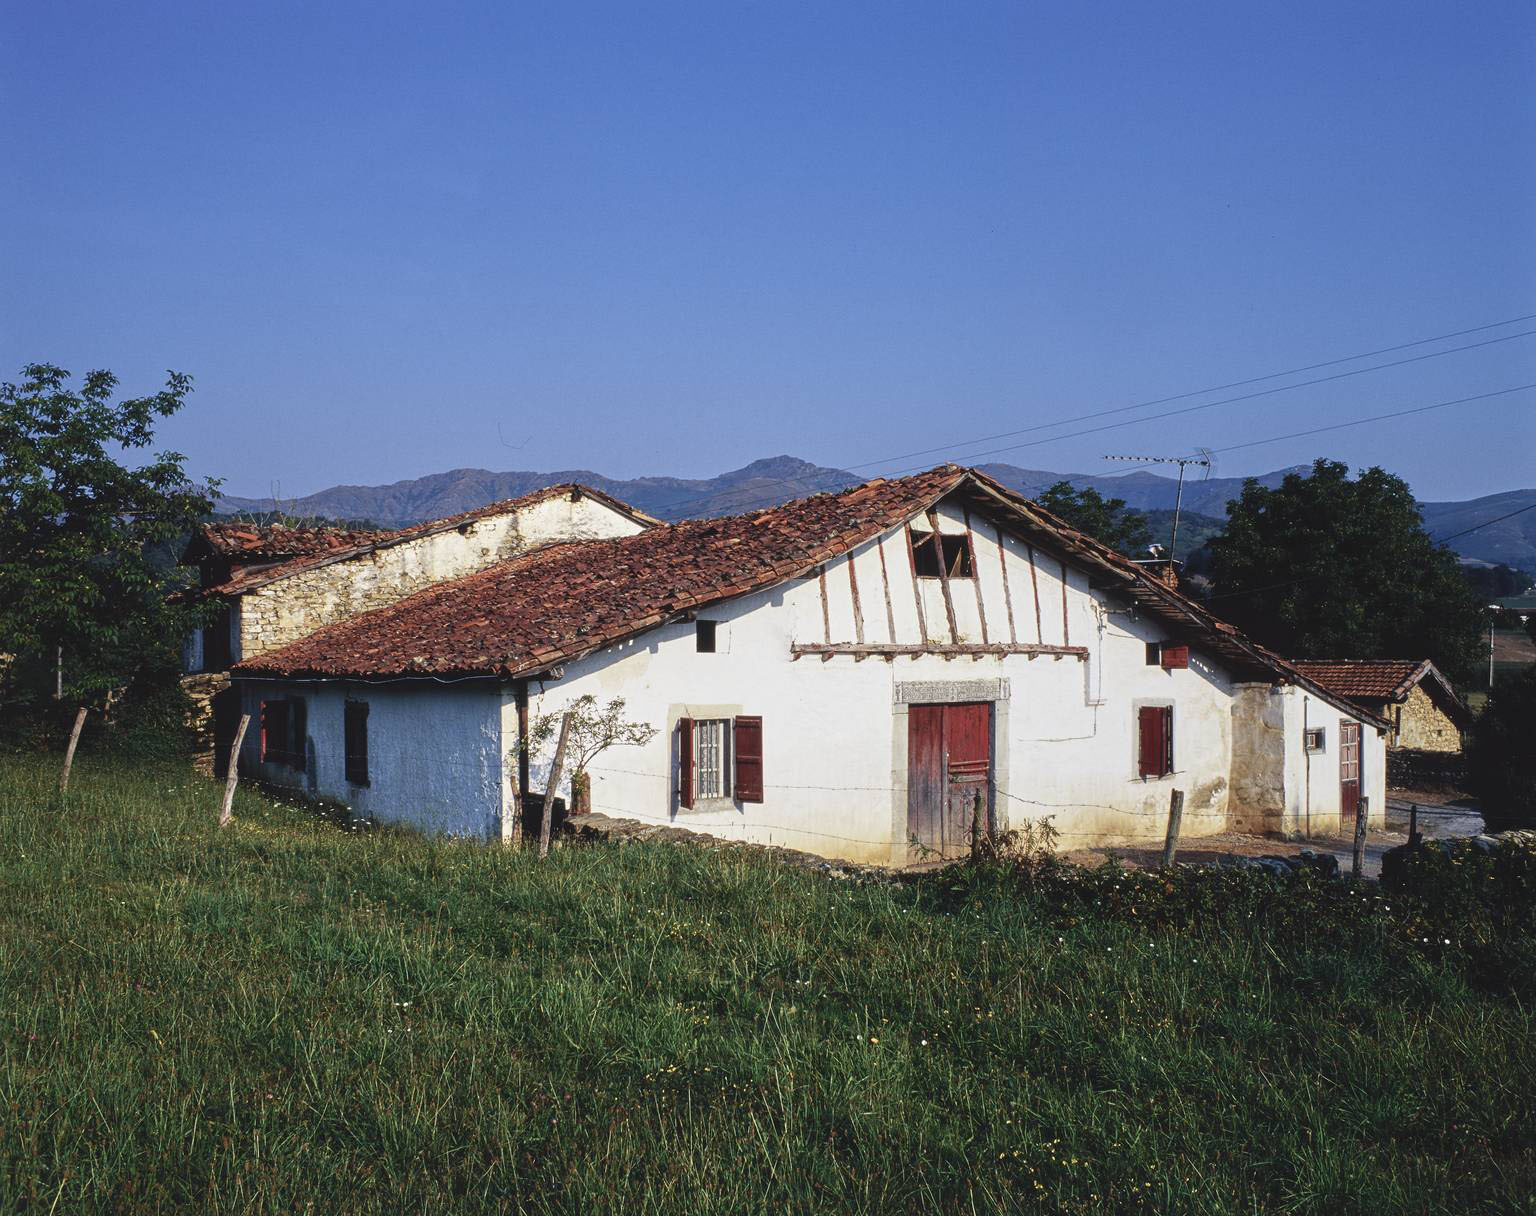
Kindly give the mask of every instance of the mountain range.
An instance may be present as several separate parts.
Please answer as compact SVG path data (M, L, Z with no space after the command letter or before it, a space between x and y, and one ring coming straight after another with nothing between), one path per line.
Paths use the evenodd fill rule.
M789 456L777 456L705 480L664 477L616 479L588 470L494 472L482 469L458 469L380 486L338 485L292 501L223 496L215 508L222 513L263 513L279 508L289 514L371 521L381 526L398 527L447 516L563 482L582 481L661 519L673 520L735 513L856 484L866 477L851 471L820 466ZM1536 509L1493 524L1488 521L1536 503L1536 488L1502 492L1462 502L1420 502L1426 526L1433 537L1479 529L1453 538L1450 546L1465 559L1509 565L1536 573ZM1144 471L1113 475L1054 472L986 463L977 467L1008 487L1032 498L1060 480L1116 498L1141 511L1165 511L1174 507L1177 479ZM1208 533L1224 519L1226 503L1240 493L1244 478L1213 478L1185 482L1182 502L1186 520ZM1263 485L1276 487L1289 472L1307 472L1306 465L1269 472L1256 478Z

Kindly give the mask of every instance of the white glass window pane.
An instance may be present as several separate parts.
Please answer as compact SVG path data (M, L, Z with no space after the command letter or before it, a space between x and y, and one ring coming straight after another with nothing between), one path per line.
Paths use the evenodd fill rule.
M725 796L727 762L726 739L726 720L704 720L699 722L696 729L697 793L700 798L718 798Z

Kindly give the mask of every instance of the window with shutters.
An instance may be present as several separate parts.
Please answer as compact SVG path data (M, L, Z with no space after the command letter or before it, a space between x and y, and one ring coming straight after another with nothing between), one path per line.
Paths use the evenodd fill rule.
M1166 776L1174 772L1173 722L1173 708L1166 706L1139 706L1138 711L1137 767L1139 776L1144 779Z
M968 578L973 577L973 559L969 534L948 534L909 529L909 539L912 549L915 574L920 578Z
M691 809L703 803L736 801L759 803L763 801L763 784L762 717L741 715L733 718L680 719L677 728L677 796L680 807Z
M364 786L369 785L368 746L368 723L369 705L364 702L348 700L345 705L344 732L344 759L345 777L349 784Z
M283 698L261 702L261 758L264 763L276 764L301 772L306 769L307 733L307 702L302 698Z

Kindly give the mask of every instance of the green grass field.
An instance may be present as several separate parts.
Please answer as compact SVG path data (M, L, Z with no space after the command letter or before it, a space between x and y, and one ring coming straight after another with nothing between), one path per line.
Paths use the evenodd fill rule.
M1270 942L1262 931L1150 928L1109 918L1055 924L1027 901L1001 898L945 912L914 887L849 883L736 855L665 846L564 848L549 858L391 833L354 833L244 790L232 831L214 829L218 789L169 763L138 768L86 758L67 798L55 793L55 760L0 757L0 1211L9 1212L849 1212L1492 1212L1536 1209L1536 1016L1513 994L1470 988L1450 963L1409 964L1349 935Z

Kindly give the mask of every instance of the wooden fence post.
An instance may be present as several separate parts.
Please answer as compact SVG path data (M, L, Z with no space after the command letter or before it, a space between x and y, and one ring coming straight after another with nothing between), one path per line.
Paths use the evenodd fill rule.
M67 792L74 757L79 739L88 710L82 706L78 710L68 743L59 785L60 793Z
M242 714L233 743L230 750L225 790L218 822L220 827L226 827L232 820L232 805L238 779L238 760L244 737L251 719L249 714Z
M1167 869L1173 866L1180 833L1184 795L1183 790L1171 790L1167 834L1160 868Z
M1359 879L1363 871L1365 841L1368 821L1369 803L1369 796L1361 795L1357 806L1352 859L1352 877Z
M567 742L574 714L568 710L562 717L561 728L551 772L544 795L540 835L539 854L540 858L546 857L549 849L552 823L553 806L563 766Z
M1410 803L1409 846L1417 846L1420 842L1420 838L1417 826L1418 807L1416 803Z
M970 855L973 862L979 859L981 853L982 833L982 799L979 789L973 796L973 810L971 830L971 840Z
M500 831L501 843L508 846L516 839L520 838L521 830L523 805L521 787L519 782L516 763L513 763L509 776L511 789L510 812L503 813Z

